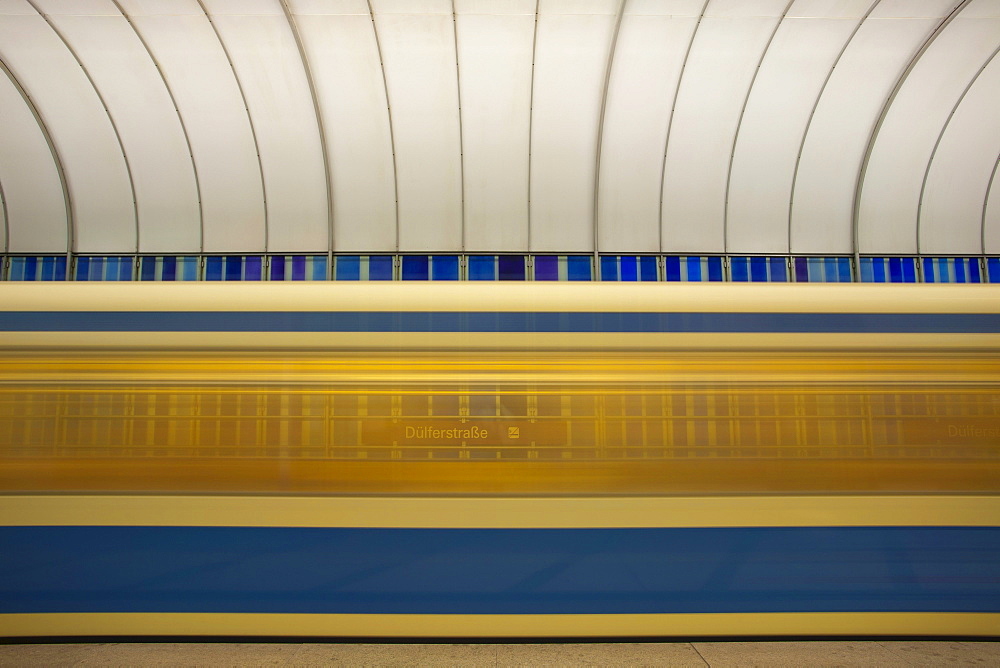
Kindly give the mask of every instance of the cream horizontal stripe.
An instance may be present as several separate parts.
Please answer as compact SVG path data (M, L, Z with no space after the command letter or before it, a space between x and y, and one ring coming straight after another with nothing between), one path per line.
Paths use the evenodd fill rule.
M735 613L568 615L540 614L509 615L337 614L178 613L45 613L0 615L0 636L154 635L163 636L219 636L232 635L291 636L478 637L683 636L851 635L1000 635L1000 613L795 613Z
M550 311L573 312L605 311L620 312L789 312L994 313L1000 310L1000 286L929 284L886 285L866 284L781 284L589 283L527 282L523 283L429 282L311 282L215 283L195 282L182 284L73 282L65 283L0 282L0 311L338 311Z
M912 496L906 495L655 497L422 497L418 496L374 497L83 495L0 495L0 526L85 526L89 525L146 526L345 527L402 528L584 528L810 526L1000 526L1000 496Z

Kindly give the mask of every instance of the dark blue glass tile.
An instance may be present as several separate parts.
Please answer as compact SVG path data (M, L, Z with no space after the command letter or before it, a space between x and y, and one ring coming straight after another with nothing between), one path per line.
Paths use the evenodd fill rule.
M102 257L91 258L88 278L89 280L98 281L104 280L105 276L105 265L106 259Z
M902 263L903 281L908 283L912 283L916 282L916 261L912 258L905 258Z
M769 278L771 282L787 282L788 278L787 273L787 263L783 257L770 257L769 262L770 274Z
M534 259L534 268L535 280L558 280L559 276L558 267L558 256L536 256Z
M269 278L272 281L281 281L285 280L285 256L274 256L270 257Z
M162 258L162 269L161 276L163 281L173 281L176 279L177 267L177 258L168 256Z
M23 274L22 276L23 280L35 280L38 272L38 258L34 257L24 257Z
M673 256L664 257L665 269L665 281L681 281L681 258Z
M639 260L640 266L639 274L641 281L658 281L657 258L653 256L641 256Z
M91 259L88 257L77 257L75 281L90 280L90 267ZM44 262L43 267L44 269Z
M602 256L600 259L600 277L601 281L619 281L618 264L618 257L614 256Z
M368 260L369 262L369 280L393 280L393 257L388 255L380 255L378 256L369 256Z
M704 280L703 271L703 258L700 256L691 256L686 258L687 279L686 280L690 282L699 282Z
M935 265L933 259L929 258L924 258L923 261L924 283L933 283L938 282L935 273ZM948 282L946 277L944 282Z
M969 283L981 283L981 273L979 260L975 258L969 258L967 262L969 273Z
M955 283L966 283L966 263L964 258L954 258L952 261L954 266L955 274Z
M761 257L752 257L749 259L750 263L750 273L752 282L765 282L768 280L767 263L768 265L767 258Z
M54 258L52 275L50 280L61 281L65 280L68 274L67 267L67 257L63 256L59 256Z
M588 256L567 256L567 279L571 281L588 281L592 280L591 258Z
M989 283L1000 283L1000 258L996 257L990 257L986 259L987 269L987 275Z
M244 261L244 272L243 274L244 280L254 281L258 281L262 279L262 258L259 256L247 256Z
M894 283L903 281L902 264L901 258L893 257L889 259L889 271L890 281Z
M360 256L338 256L335 260L336 273L335 280L360 280Z
M432 280L458 280L459 276L459 260L458 256L433 256L431 259Z
M291 279L294 281L306 280L306 256L292 256L292 274Z
M213 281L217 281L222 280L223 258L218 256L211 256L206 259L206 280Z
M839 282L852 282L851 262L850 258L843 257L845 258L837 258L837 265Z
M733 257L731 260L731 279L735 282L747 282L749 279L747 258L743 257Z
M620 281L638 281L638 264L636 256L622 256L620 259Z
M524 256L498 256L499 280L507 280L524 281L526 277L526 260Z
M428 280L429 277L428 256L403 256L402 261L402 280Z
M708 280L711 282L719 282L723 281L723 261L721 257L707 257L708 271Z
M155 280L157 258L155 257L143 256L140 261L140 280L145 281Z
M796 282L803 282L801 283L809 282L809 258L800 258L794 258L795 278Z
M132 280L133 276L133 262L132 258L120 258L119 267L119 280Z
M496 276L496 258L493 256L468 256L468 280L495 280Z

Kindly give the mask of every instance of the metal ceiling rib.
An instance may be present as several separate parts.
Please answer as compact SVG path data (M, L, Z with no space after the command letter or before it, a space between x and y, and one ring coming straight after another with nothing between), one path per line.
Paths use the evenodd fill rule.
M8 214L6 200L4 193L2 181L0 181L0 215L2 215L3 221L3 230L4 234L3 239L3 252L6 253L9 248L9 233ZM0 266L0 273L1 275L4 267ZM2 280L3 276L0 276L0 280Z
M4 72L20 95L34 118L47 144L58 174L61 187L63 194L67 228L67 246L66 253L68 260L72 255L75 249L75 225L73 211L73 204L66 176L64 165L56 147L50 131L32 100L16 77L0 56L0 69Z
M377 53L379 58L381 75L386 102L386 108L388 119L388 128L392 155L395 208L395 249L397 253L400 248L400 226L399 203L399 178L393 122L392 104L390 98L381 43L375 19L371 0L366 0L371 22Z
M532 125L534 114L534 97L535 75L536 52L538 32L538 21L540 0L535 0L534 25L532 44L531 82L530 83L528 119L528 153L526 157L527 161L527 198L526 203L527 237L526 246L527 250L532 250L532 236L531 205L532 191L531 187L532 141L533 136Z
M996 160L988 182L982 208L981 239L982 253L987 254L986 239L987 209L990 200L990 194L994 185L1000 165L1000 154Z
M593 203L593 250L595 266L595 271L599 271L599 231L600 221L599 204L600 182L602 148L610 78L623 16L628 0L620 0L608 55L603 86L599 118L597 126L597 142L596 146Z
M459 174L461 182L460 192L461 202L461 249L464 254L466 248L466 226L464 148L464 136L462 120L462 100L458 39L457 14L455 0L451 0L453 35L455 50L456 82L458 105L459 151Z

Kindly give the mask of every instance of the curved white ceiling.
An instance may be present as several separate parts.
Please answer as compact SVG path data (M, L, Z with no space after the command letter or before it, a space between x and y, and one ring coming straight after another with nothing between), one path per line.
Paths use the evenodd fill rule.
M1000 253L1000 56L1000 0L0 0L0 225L5 253L499 252L884 253L965 254Z

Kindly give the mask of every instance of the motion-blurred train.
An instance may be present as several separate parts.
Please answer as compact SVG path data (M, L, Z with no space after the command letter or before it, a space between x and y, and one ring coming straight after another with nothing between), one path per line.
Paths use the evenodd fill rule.
M407 284L43 285L0 283L0 634L8 636L126 635L486 637L913 634L1000 636L1000 288L986 286Z

